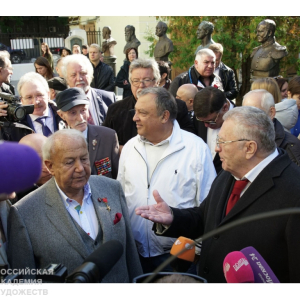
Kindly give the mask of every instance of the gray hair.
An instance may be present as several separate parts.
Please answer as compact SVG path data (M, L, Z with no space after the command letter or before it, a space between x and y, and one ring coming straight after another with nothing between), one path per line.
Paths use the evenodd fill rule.
M131 62L129 70L129 81L132 85L131 76L131 74L134 69L143 68L149 68L153 70L153 73L154 79L158 84L161 78L159 68L157 62L153 59L138 58Z
M27 83L32 83L36 84L38 82L43 86L46 92L49 92L49 87L48 83L45 78L38 73L34 72L30 72L25 74L20 78L20 79L18 83L17 88L19 94L22 98L21 90L23 85Z
M100 53L101 51L100 46L99 45L94 43L95 44L91 44L90 47L91 48L96 48Z
M241 107L237 107L231 110L224 114L223 121L230 120L234 121L235 125L233 129L238 135L240 139L248 139L253 140L257 143L258 151L268 154L272 153L276 149L274 124L268 115L263 111L255 107L247 106L243 106Z
M80 65L84 68L86 69L89 79L89 85L92 81L93 77L93 68L92 64L88 58L85 55L81 54L78 54L74 55L69 55L65 57L64 58L62 62L61 71L63 75L63 76L67 81L67 68L70 63L76 63Z
M210 49L204 48L206 49L202 49L197 52L195 59L196 60L198 61L201 57L205 55L216 58L215 53Z
M272 94L267 91L263 89L257 89L249 92L244 96L244 100L247 97L251 96L251 94L258 94L257 97L260 97L261 102L260 103L261 106L264 111L268 114L270 110L271 107L275 107L275 102Z
M87 146L87 142L83 134L79 131L75 129L63 129L57 131L53 134L47 138L47 140L43 146L42 149L43 159L46 160L51 160L52 154L55 154L56 150L56 143L58 143L60 139L61 140L65 143L67 137L73 140L78 139L76 140L81 139ZM61 137L65 137L63 138L61 139Z
M163 115L164 111L169 111L170 115L169 120L174 121L172 120L176 119L178 108L177 109L177 104L172 94L165 89L166 88L158 87L150 87L142 90L139 95L139 98L144 95L149 94L153 94L156 96L155 103L156 101L157 115L159 116Z

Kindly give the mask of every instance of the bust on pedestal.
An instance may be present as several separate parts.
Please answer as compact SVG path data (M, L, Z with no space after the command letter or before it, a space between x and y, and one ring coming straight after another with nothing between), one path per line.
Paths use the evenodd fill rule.
M166 36L167 28L167 24L161 21L157 24L156 29L156 34L159 38L159 40L156 45L154 51L154 56L156 61L163 61L168 62L168 57L171 52L173 52L173 42Z
M204 21L199 24L196 34L197 35L197 39L201 40L201 45L199 46L198 47L195 53L195 55L197 54L199 50L201 50L205 48L209 48L210 45L215 43L212 39L212 37L211 36L214 29L214 25L210 22L206 21Z
M266 19L258 24L256 31L257 39L262 45L255 48L253 50L251 57L252 58L251 65L252 80L263 77L274 77L279 75L280 70L279 65L282 58L288 55L286 47L281 45L276 42L274 34L276 29L276 23L272 20Z
M135 34L135 27L131 25L127 25L125 28L125 39L127 43L126 44L124 48L123 53L126 54L126 50L129 48L133 48L138 49L141 43L140 42L136 37Z
M117 43L115 39L112 37L111 36L111 28L107 26L104 26L102 30L103 41L102 44L102 50L104 53L104 57L103 55L104 62L112 67L114 71L114 75L116 75L115 67L116 63L116 57L114 54L114 47Z

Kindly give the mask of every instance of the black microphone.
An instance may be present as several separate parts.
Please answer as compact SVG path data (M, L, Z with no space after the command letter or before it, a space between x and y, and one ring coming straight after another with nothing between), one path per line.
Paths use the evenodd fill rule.
M66 283L98 283L102 281L102 280L119 260L123 253L123 246L119 241L115 240L110 240L102 245L98 248L85 259L84 263L73 271L66 279Z

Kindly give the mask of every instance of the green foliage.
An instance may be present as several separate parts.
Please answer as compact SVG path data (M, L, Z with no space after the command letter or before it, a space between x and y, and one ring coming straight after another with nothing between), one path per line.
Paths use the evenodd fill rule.
M21 29L24 24L23 19L23 17L14 16L10 17L6 16L1 16L0 19L0 32L4 33L13 32L14 30L11 25L13 23L15 28L17 30Z

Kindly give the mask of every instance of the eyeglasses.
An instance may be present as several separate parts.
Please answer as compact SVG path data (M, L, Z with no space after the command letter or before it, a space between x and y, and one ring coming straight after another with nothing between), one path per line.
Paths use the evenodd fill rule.
M197 117L196 116L197 121L198 121L211 125L215 125L219 115L219 113L222 111L220 110L217 115L215 120L213 121L205 121L201 120Z
M155 79L148 79L140 80L134 79L133 81L132 79L132 84L137 87L142 83L147 87L148 86L150 86L151 82L155 81Z
M30 102L35 99L38 100L43 100L47 97L44 95L38 95L34 96L21 97L24 101L29 102Z
M248 139L241 139L230 141L220 141L220 140L219 136L217 136L216 140L216 144L218 148L220 144L228 144L233 142L244 141L251 141Z

